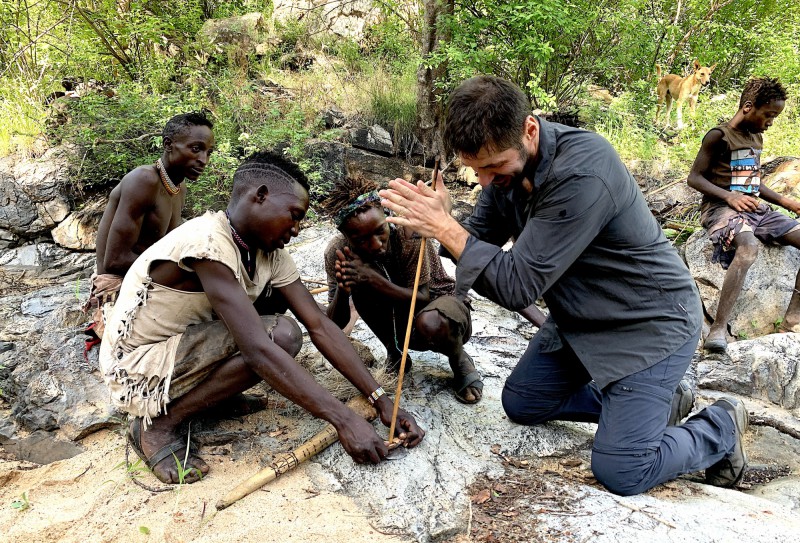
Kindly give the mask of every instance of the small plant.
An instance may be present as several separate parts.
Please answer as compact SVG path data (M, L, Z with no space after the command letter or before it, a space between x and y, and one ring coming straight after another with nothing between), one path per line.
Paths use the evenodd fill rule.
M149 535L150 534L150 530L148 527L144 526L139 526L138 531L139 529L139 532L145 535Z
M772 324L775 332L778 332L783 322L783 318L782 317L778 317Z
M749 339L749 337L747 333L743 331L739 331L737 335L737 339L740 340L745 340Z
M27 496L27 492L23 492L20 497L12 501L11 507L20 511L24 511L30 508L30 503Z

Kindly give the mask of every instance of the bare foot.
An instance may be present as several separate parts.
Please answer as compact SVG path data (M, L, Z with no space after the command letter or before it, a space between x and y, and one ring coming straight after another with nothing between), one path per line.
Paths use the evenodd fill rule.
M135 419L131 422L128 433L128 438L134 450L145 462L159 480L165 483L177 484L182 483L193 483L199 480L209 472L209 466L201 459L190 453L185 465L184 460L186 456L186 438L181 438L175 431L155 418L149 429L144 430L141 419Z
M703 346L705 350L712 352L725 352L727 348L726 330L723 327L716 329L712 327L708 335L705 339Z

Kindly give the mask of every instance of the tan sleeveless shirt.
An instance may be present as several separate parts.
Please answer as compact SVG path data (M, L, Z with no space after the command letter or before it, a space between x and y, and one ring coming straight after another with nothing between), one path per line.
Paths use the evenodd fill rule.
M135 416L144 417L146 423L164 411L169 399L169 387L174 368L175 353L182 334L187 326L213 320L213 309L205 293L175 290L152 282L149 273L152 262L166 260L174 262L184 270L194 272L188 261L198 259L217 261L229 267L250 299L254 301L266 287L282 287L300 278L292 258L283 248L269 253L258 250L256 254L256 270L253 280L249 278L241 259L240 252L231 235L230 227L224 212L208 212L202 216L184 223L142 253L125 276L117 301L107 321L100 352L100 365L111 394L111 403Z

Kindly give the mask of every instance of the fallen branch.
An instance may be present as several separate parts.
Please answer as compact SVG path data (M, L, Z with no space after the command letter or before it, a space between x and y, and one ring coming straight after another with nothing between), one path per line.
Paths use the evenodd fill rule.
M749 421L750 425L771 427L793 438L800 440L800 431L790 426L786 423L772 417L751 415Z
M147 133L133 138L114 140L107 140L99 139L94 141L94 144L109 144L124 143L136 141L144 140L149 138L162 136L161 131L156 133Z

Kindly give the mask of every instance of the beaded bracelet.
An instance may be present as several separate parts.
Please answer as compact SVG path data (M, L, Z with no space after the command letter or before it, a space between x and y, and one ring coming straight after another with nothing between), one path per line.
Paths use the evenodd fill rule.
M375 405L376 401L382 396L386 394L382 386L379 386L376 390L371 393L367 398L371 405Z

